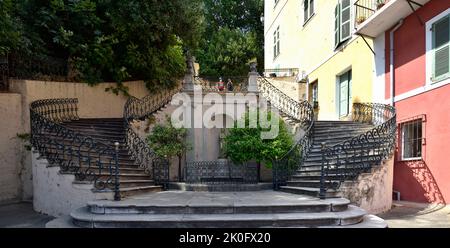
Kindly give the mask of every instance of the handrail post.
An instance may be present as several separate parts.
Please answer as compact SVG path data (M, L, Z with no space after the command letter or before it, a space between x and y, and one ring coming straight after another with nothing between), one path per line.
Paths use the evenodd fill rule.
M321 199L325 199L326 197L325 180L325 159L325 155L326 143L324 142L322 143L321 144L322 161L321 168L320 186L319 198Z
M119 172L118 156L119 150L119 142L116 142L114 143L115 147L115 152L114 156L115 162L115 176L114 195L114 200L116 201L120 201L121 199L120 191Z

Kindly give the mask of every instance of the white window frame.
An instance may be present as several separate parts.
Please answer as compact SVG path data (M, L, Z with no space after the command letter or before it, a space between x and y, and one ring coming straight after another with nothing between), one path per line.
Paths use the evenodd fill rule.
M274 57L273 60L276 60L279 56L281 52L280 45L281 41L280 31L280 26L278 26L275 30L273 35L274 41L273 50L274 48L273 53Z
M450 77L434 82L432 78L433 78L433 65L434 61L433 38L433 32L432 30L433 24L439 21L443 18L450 14L450 8L447 9L427 22L426 23L426 85L424 90L427 91L450 83Z
M419 119L416 119L400 123L401 133L401 161L408 161L421 160L423 159L424 149L423 145L424 143L424 130L423 119L421 118L417 118ZM404 126L409 124L409 125L416 122L420 122L422 132L421 130L422 137L420 139L421 152L421 156L419 157L417 157L405 158L405 130Z

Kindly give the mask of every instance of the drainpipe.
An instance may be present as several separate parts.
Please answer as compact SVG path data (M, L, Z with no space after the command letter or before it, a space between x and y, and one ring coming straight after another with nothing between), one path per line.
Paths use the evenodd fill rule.
M394 50L395 52L394 43L394 37L395 31L397 31L402 25L404 21L402 18L398 23L392 30L390 33L390 87L391 105L394 106L395 104L395 98L394 94L395 84L395 80L394 61Z

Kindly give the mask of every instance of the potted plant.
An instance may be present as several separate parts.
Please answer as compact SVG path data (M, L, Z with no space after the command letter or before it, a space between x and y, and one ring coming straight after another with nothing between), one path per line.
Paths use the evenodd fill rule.
M377 0L376 6L377 4L377 10L381 9L386 3L386 0Z
M357 24L359 24L363 23L366 19L366 17L364 16L359 16L359 18L358 16L356 20Z

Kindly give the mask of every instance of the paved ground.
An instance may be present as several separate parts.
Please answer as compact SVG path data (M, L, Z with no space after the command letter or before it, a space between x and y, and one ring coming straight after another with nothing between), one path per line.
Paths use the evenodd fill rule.
M55 218L45 215L39 214L33 211L32 203L13 203L15 204L0 205L0 228L44 228L46 223Z
M407 202L394 202L394 208L390 211L384 214L377 215L386 220L390 228L450 228L450 205L445 206L441 205L431 204L422 204Z

